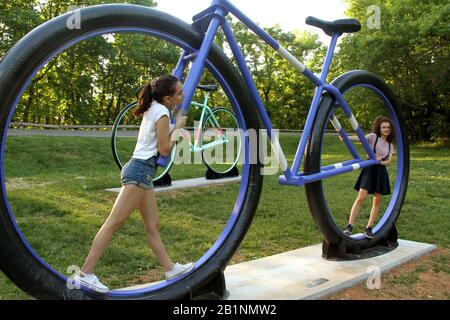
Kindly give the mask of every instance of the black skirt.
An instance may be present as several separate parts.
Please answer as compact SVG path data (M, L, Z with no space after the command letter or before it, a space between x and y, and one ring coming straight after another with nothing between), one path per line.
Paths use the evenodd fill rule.
M363 168L355 185L353 188L359 192L360 188L368 190L369 194L379 193L383 195L390 195L391 193L389 178L386 166L382 165L376 165L372 166Z

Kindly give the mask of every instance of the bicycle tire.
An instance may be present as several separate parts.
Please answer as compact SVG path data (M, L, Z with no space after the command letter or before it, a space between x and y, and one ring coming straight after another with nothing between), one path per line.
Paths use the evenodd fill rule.
M0 201L0 269L21 289L35 298L44 299L187 299L203 285L215 277L218 271L223 271L242 241L251 223L257 207L262 189L263 177L260 173L261 163L248 163L245 168L234 210L226 227L217 241L191 273L178 281L170 282L165 286L154 290L146 289L125 292L121 294L109 293L100 295L87 289L69 291L66 285L67 277L55 270L39 257L23 236L15 221L14 216L9 205L6 191L4 171L4 150L9 124L16 105L26 87L37 72L41 68L56 54L85 39L100 34L123 31L137 31L154 35L194 50L198 50L204 35L185 22L168 14L147 7L127 4L106 4L80 8L81 29L67 29L66 21L71 16L71 12L59 16L35 28L11 48L0 63L0 115L2 142L1 176L2 186ZM239 114L240 125L245 129L259 130L259 125L254 116L256 107L242 77L233 64L218 46L213 45L208 56L206 65L224 90Z
M202 156L203 162L207 168L208 168L218 174L225 174L229 172L236 166L238 161L239 161L241 145L241 140L239 140L239 143L238 152L232 165L228 168L224 170L218 170L217 168L210 164L204 154L204 151L202 151ZM236 117L232 111L226 108L222 107L217 107L212 109L212 114L215 114L219 112L225 112L231 115L236 123L236 126L238 126L238 122L236 118ZM211 114L209 114L206 118L203 124L202 129L202 139L201 141L203 146L203 137L205 132L205 128L211 116Z
M120 111L115 120L113 124L111 138L111 146L113 157L114 160L120 171L122 169L123 165L123 164L120 158L119 153L117 149L117 143L116 139L118 134L117 133L118 130L122 119L127 112L132 109L136 106L137 102L132 102Z
M120 111L115 120L112 128L111 141L111 147L114 160L120 171L122 169L125 159L127 160L131 157L131 153L127 158L123 157L121 159L117 141L118 137L118 131L122 120L126 113L135 108L137 102L132 102ZM176 154L177 150L177 142L172 149L171 154L171 158L168 164L165 168L157 168L156 174L152 181L155 182L159 181L165 174L169 172L173 164L174 158Z
M346 236L335 222L325 196L322 181L313 182L305 185L306 196L311 213L316 224L323 234L327 243L336 245L344 243L347 248L357 248L356 252L374 247L383 242L395 226L406 194L409 174L409 145L405 126L393 92L378 76L366 71L352 71L342 75L331 83L343 93L352 88L363 86L376 90L385 97L389 103L390 116L397 129L397 146L400 171L400 179L398 173L395 189L392 194L391 202L381 221L374 229L375 239L368 239L363 236ZM304 169L305 174L319 173L321 165L322 147L326 127L335 104L335 99L326 92L322 97L317 115L312 129L305 156Z

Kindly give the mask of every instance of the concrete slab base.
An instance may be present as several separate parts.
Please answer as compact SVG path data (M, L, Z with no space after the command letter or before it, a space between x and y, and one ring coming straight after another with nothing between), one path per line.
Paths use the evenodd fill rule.
M286 300L317 299L353 286L371 278L370 283L376 285L375 277L395 267L433 251L437 247L429 244L403 240L398 240L399 246L394 250L383 255L362 260L346 261L329 261L322 258L322 245L320 244L291 251L255 260L228 266L225 271L226 286L229 293L228 300ZM383 287L382 276L379 283Z
M214 180L208 180L204 177L200 178L196 178L181 180L176 180L172 181L172 185L168 187L161 187L155 188L156 193L159 193L171 191L187 188L192 188L209 186L223 184L236 182L240 182L242 176L237 176L239 177L226 178ZM120 190L120 188L111 188L105 190L109 192L114 192L118 193Z

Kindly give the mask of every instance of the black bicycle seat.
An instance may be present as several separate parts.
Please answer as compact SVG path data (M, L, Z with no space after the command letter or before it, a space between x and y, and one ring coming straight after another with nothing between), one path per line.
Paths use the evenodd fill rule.
M354 19L343 19L332 21L327 21L323 20L310 16L306 18L306 24L320 28L329 36L336 32L341 34L346 33L353 33L357 32L361 30L361 24L358 20Z
M210 85L198 85L197 88L204 91L209 92L216 91L218 90L218 86L214 84Z

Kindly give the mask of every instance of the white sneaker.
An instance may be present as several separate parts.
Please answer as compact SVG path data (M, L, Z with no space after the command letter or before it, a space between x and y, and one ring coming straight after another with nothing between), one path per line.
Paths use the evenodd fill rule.
M171 271L165 272L165 279L168 280L175 277L189 272L193 269L194 265L194 263L190 263L182 265L183 264L175 263Z
M95 274L84 274L80 272L74 277L75 284L77 282L90 289L101 293L105 293L111 290L106 286L101 283Z

